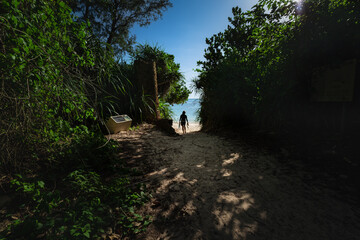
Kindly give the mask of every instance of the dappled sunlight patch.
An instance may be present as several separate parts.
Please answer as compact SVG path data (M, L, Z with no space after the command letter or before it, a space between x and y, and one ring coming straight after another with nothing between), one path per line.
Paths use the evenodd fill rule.
M253 203L250 201L246 201L248 200L244 201L243 201L240 206L241 206L241 209L245 210L245 211L249 209L252 205Z
M248 210L254 205L255 201L251 194L244 191L238 192L227 191L220 193L217 199L217 204L216 208L213 212L215 219L215 228L219 231L221 231L232 237L234 239L245 239L249 233L255 233L258 227L258 223L252 219L249 222L248 214L243 214ZM266 217L266 213L264 213L264 217Z
M168 209L162 212L161 215L163 217L167 218L171 216L176 208L176 203L174 204L169 205Z
M233 173L231 170L227 169L221 169L221 171L220 171L223 177L230 177Z
M180 172L172 178L162 179L164 180L160 181L160 185L157 189L156 191L157 193L166 192L170 190L175 191L180 191L182 186L182 184L190 185L191 186L197 183L198 181L199 180L195 179L190 180L185 178L183 172ZM160 170L158 174L161 175L165 175L167 171L167 168ZM177 184L180 183L181 183L181 184Z
M255 233L256 229L257 231L258 223L256 222L243 224L242 222L237 219L235 219L233 223L232 233L233 239L239 239L239 237L242 239L246 239L248 233Z
M188 180L184 177L184 173L182 172L179 173L175 176L173 180L179 182L186 181Z
M218 203L222 202L229 203L236 205L244 201L247 201L251 203L254 203L254 198L253 200L252 195L244 191L242 191L238 193L231 192L229 191L225 191L220 194L217 200Z
M191 185L193 185L199 181L196 179L194 179L187 182Z
M204 168L206 163L204 160L202 163L196 165L197 168Z
M192 239L203 239L203 232L201 230L197 230L194 235L194 238Z
M230 156L230 158L226 159L223 160L222 166L226 166L234 164L238 159L242 158L242 154L241 156L239 153L231 153Z
M226 228L227 225L229 225L233 218L233 213L230 211L226 211L216 210L213 212L216 217L216 221L215 223L216 229L220 231L221 230L225 228ZM226 233L229 234L229 229L225 229Z
M197 209L197 208L194 204L193 200L190 200L190 201L185 204L185 205L181 210L182 213L185 214L190 215L190 216L196 213Z
M262 220L266 220L267 218L267 213L268 212L264 211L260 213L260 217Z
M168 170L168 168L163 168L163 169L149 173L148 176L160 175L164 175Z
M234 214L229 211L215 211L214 214L218 216L216 220L215 227L218 231L220 231L224 232L228 235L231 235L233 239L246 239L246 238L249 233L254 234L256 231L258 227L258 222L254 221L250 223L243 221L238 218L235 217Z

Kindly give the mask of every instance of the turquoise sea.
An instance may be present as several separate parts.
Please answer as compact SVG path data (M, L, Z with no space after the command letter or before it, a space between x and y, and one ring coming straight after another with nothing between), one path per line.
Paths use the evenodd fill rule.
M186 103L182 104L175 104L172 106L172 110L174 113L173 119L176 123L178 121L183 111L186 111L186 114L188 118L189 122L198 122L197 118L198 114L198 110L200 109L200 103L199 99L188 99L188 101Z

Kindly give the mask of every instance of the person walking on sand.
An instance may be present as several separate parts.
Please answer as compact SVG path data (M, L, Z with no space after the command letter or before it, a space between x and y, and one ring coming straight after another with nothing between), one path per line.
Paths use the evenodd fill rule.
M183 134L187 133L186 132L186 128L185 125L187 121L187 127L189 127L189 124L187 116L185 113L187 112L183 111L182 115L180 117L179 122L179 126L180 128L180 123L181 123Z

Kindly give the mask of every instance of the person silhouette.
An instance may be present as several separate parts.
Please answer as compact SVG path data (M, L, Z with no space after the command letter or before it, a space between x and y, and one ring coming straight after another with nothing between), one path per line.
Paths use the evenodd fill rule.
M181 123L183 134L187 133L186 132L186 128L185 126L187 122L187 127L189 127L189 124L187 116L185 111L183 111L180 117L179 122L179 128Z

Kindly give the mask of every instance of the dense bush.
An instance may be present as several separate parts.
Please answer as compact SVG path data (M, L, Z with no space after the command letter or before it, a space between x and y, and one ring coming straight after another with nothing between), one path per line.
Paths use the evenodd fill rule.
M131 188L123 168L123 163L118 157L119 146L105 138L99 128L99 123L114 113L127 113L137 121L141 121L141 110L148 107L144 94L131 84L132 66L117 62L110 48L103 44L92 32L90 24L74 22L71 10L63 1L29 0L0 1L0 155L0 172L6 174L18 191L23 193L20 199L13 204L21 203L23 207L15 206L15 213L21 213L19 219L13 220L8 229L1 234L0 238L13 239L24 239L40 237L50 239L85 239L97 237L107 226L117 230L121 236L134 234L142 230L150 221L134 213L134 207L146 200L146 194L141 192L139 188ZM109 183L102 178L105 173L111 174L113 182ZM112 175L116 172L125 174L122 177Z
M150 223L149 217L144 217L139 215L134 212L134 207L141 205L150 197L142 191L136 192L129 188L129 181L125 178L116 178L110 183L105 183L96 172L81 170L75 170L63 179L61 186L54 190L45 184L44 181L32 179L24 179L20 174L12 180L12 184L21 194L22 201L26 202L27 210L22 218L18 219L6 230L0 234L0 239L22 239L25 235L27 239L33 239L46 236L46 239L93 239L100 238L101 234L110 235L117 237L131 236L144 230L146 226ZM17 211L26 209L20 208Z
M86 79L79 70L83 67L94 65L93 55L86 46L86 32L83 25L74 23L70 15L70 10L62 1L37 1L1 1L1 31L0 40L2 44L0 55L1 86L0 95L0 107L1 161L2 167L16 166L26 159L49 158L52 152L56 152L56 145L68 140L74 132L73 126L81 124L90 119L94 119L94 109L89 105L85 92Z
M198 63L201 68L199 77L195 80L195 84L202 92L200 116L205 128L213 128L232 125L255 125L259 128L295 131L307 124L314 126L315 120L320 119L326 108L310 102L309 94L310 88L309 82L315 69L321 66L327 66L341 62L347 59L360 58L359 42L360 22L360 3L355 1L329 0L316 1L312 0L297 1L285 0L280 1L270 0L260 0L252 9L243 13L240 8L233 8L233 17L229 18L230 24L226 30L206 40L208 47L204 55L205 60ZM335 105L328 104L328 108L335 109Z
M146 96L131 83L133 73L130 65L117 63L111 51L92 34L88 25L74 22L71 15L71 9L61 1L14 1L1 2L1 13L0 18L1 30L0 39L2 46L0 53L1 86L0 93L0 133L1 159L0 164L3 169L17 167L28 160L52 160L64 146L71 145L73 138L95 138L88 133L99 134L97 123L103 122L111 115L122 113L127 113L137 122L141 122L141 112L148 107Z

